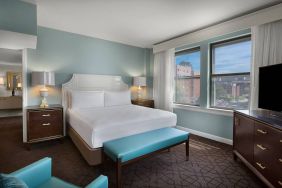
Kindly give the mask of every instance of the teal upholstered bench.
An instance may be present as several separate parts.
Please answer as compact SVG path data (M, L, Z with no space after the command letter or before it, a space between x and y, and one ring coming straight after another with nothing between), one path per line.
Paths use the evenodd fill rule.
M103 146L104 153L114 161L116 162L117 168L117 187L121 187L121 168L122 166L148 156L152 154L160 151L165 150L182 143L186 143L186 160L188 160L189 154L189 133L175 128L163 128L143 133L125 137L109 141L104 143Z

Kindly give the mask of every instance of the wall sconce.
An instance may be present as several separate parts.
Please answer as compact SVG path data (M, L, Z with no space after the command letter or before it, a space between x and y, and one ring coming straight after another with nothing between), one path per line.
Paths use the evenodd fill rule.
M32 85L34 86L39 85L43 85L43 86L40 90L40 94L42 98L42 103L41 101L40 107L43 108L48 107L47 99L46 98L48 95L48 88L47 90L46 85L50 86L54 86L55 84L55 77L54 72L32 72Z
M137 97L139 100L141 97L141 88L142 86L146 86L146 77L134 77L133 80L133 84L134 86L138 86L138 92L137 90L138 94Z

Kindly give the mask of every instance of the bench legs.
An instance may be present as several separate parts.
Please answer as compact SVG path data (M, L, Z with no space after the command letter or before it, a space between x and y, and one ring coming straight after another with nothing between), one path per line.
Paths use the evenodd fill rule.
M190 160L189 159L189 136L185 144L186 148L186 161Z
M117 188L121 188L122 186L122 163L120 159L116 159L116 186ZM189 159L189 136L188 138L185 142L186 152L186 161L190 160ZM170 151L170 148L166 149L169 151Z
M117 186L115 187L120 188L122 187L122 176L121 178L122 174L122 169L121 171L122 167L122 164L120 160L121 159L117 159L116 164L116 182Z

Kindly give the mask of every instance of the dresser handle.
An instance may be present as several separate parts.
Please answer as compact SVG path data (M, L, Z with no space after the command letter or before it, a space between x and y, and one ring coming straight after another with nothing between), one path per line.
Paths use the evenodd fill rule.
M279 157L279 162L281 162L282 164L282 159L280 158Z
M264 169L267 168L260 163L256 162L256 164L262 169Z
M257 144L257 147L261 149L262 150L266 150L266 148L259 144Z
M44 114L41 116L45 117L49 117L51 115L49 114Z
M282 143L282 140L280 140L280 143Z
M267 134L267 132L263 130L259 129L257 129L257 133L258 132L262 134Z
M282 182L280 181L278 181L278 183L281 187L282 186Z
M46 126L52 125L49 123L44 123L41 125Z

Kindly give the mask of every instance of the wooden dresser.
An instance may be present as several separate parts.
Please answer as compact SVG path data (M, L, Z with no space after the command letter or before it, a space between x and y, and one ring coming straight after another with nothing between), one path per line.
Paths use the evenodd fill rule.
M253 111L235 111L234 114L233 137L234 142L233 145L234 158L236 159L238 157L262 180L268 187L282 187L282 118L278 113L274 114L270 111L264 110L255 110Z
M146 107L154 108L154 100L146 99L134 99L136 100L132 100L132 104L137 105L138 105Z
M32 143L44 141L54 139L63 138L64 134L63 117L63 107L59 105L54 105L47 108L39 108L38 106L34 107L28 107L27 110L27 143Z

